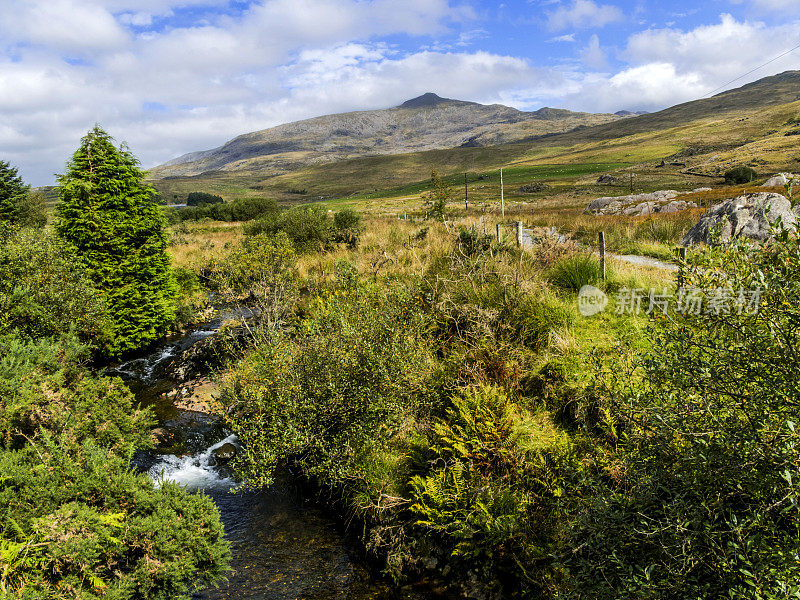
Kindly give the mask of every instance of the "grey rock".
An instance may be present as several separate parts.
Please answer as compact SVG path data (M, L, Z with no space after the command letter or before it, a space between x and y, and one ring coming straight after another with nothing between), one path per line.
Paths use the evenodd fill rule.
M660 190L655 192L612 197L602 197L594 200L585 208L586 213L598 215L611 215L615 214L636 215L651 214L659 211L660 205L676 198L681 193L674 190Z
M215 458L219 461L228 461L234 458L237 453L237 449L235 445L231 443L225 443L214 451Z
M597 182L597 183L604 184L613 184L618 182L616 181L618 181L616 177L609 175L605 174L598 177Z
M766 181L763 185L763 187L781 187L786 185L789 181L793 181L795 184L800 183L800 176L794 174L788 173L779 173Z
M547 185L541 182L532 182L532 183L524 185L518 188L518 192L525 193L535 193L545 191L549 189Z
M701 219L682 239L681 245L687 246L698 243L710 243L717 240L722 243L735 238L744 237L761 242L769 240L773 235L773 227L779 218L785 227L795 229L799 217L792 209L790 201L781 194L759 192L740 196L721 203L706 211Z

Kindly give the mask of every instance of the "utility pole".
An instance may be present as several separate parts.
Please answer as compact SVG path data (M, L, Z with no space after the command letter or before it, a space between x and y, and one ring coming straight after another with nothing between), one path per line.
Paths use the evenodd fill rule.
M503 220L505 217L504 202L504 197L503 174L503 170L501 167L500 171L500 175L501 195L501 208L502 216Z
M467 173L464 173L464 178L465 198L465 210L468 210L468 198L467 177Z

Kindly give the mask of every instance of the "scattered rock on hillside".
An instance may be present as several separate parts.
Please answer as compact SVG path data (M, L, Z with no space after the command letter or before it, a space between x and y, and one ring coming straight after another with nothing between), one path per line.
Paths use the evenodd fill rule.
M622 215L637 216L653 214L663 212L668 207L667 212L674 212L696 206L694 202L673 201L681 193L674 190L661 190L650 193L635 194L616 197L604 197L593 200L587 207L585 212L596 215Z
M518 187L518 192L525 193L535 193L545 191L549 189L547 185L541 182L531 182L533 183L522 185L519 189Z
M796 183L800 183L800 176L795 174L787 173L779 173L769 179L764 183L762 187L781 187L785 185L790 181L794 181Z
M725 242L735 238L745 237L758 241L768 241L773 235L772 226L780 218L785 227L795 229L799 217L792 209L790 201L780 194L762 192L743 195L721 203L706 211L701 219L682 239L681 244L686 246L697 243L709 243L713 241Z
M692 193L699 193L704 192L713 191L713 188L707 187L700 187L692 190Z
M618 181L616 177L606 174L599 176L596 183L603 184L614 184Z

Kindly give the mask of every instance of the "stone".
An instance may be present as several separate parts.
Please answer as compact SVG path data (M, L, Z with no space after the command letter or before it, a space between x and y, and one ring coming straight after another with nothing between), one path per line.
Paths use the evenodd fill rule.
M712 191L713 189L714 188L706 187L700 187L693 190L692 189L692 193L699 193L703 192Z
M171 435L166 429L162 427L158 427L151 431L151 441L156 445L164 444L163 443L168 440Z
M217 461L229 461L235 457L237 453L237 449L235 445L231 443L225 443L214 451L214 456Z
M773 227L779 217L786 228L796 229L798 214L792 211L791 202L781 194L760 192L740 196L723 202L706 211L701 219L682 239L681 245L686 246L698 243L710 243L718 240L721 244L735 238L745 237L760 242L767 241L773 237Z
M603 184L614 184L618 181L616 177L606 174L599 176L596 183Z
M800 176L794 174L788 173L779 173L769 179L764 183L762 187L782 187L786 185L789 181L793 181L795 184L800 183Z
M531 182L533 183L523 185L516 190L521 193L535 193L545 191L549 189L547 185L541 182Z
M596 215L611 215L646 216L663 212L675 212L696 206L693 202L680 201L674 199L682 193L674 190L661 190L655 192L614 197L604 197L593 200L587 207L585 212Z

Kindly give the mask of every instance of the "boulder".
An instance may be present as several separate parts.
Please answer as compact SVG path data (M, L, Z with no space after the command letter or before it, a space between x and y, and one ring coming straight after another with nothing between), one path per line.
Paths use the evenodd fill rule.
M691 208L696 208L697 204L693 202L689 202L681 200L673 200L667 204L660 206L658 212L663 213L673 213Z
M700 187L693 190L692 189L692 193L699 193L703 192L712 191L712 188L708 187Z
M605 174L598 177L597 182L597 183L602 184L614 184L618 182L617 178L611 175Z
M800 177L797 175L789 173L779 173L766 181L763 185L763 187L781 187L786 185L789 181L793 181L796 183L800 183Z
M534 183L526 184L518 188L518 192L525 193L535 193L545 191L549 189L547 185L541 182L532 182Z
M673 204L670 212L683 209L675 207L680 205L674 203L674 199L681 193L674 190L661 190L655 192L612 197L602 197L594 200L586 207L585 212L596 215L613 215L620 214L632 216L638 216L654 214L662 211L665 205ZM695 204L683 202L684 209Z
M680 244L684 246L699 243L709 243L713 241L725 242L735 238L744 237L761 242L769 240L773 235L773 227L779 217L785 227L795 229L799 217L792 209L790 201L780 194L762 192L743 195L721 203L706 211L701 219L684 237Z
M214 450L214 456L216 460L224 462L228 461L232 459L236 456L237 452L237 447L233 444L228 442L224 444L218 448Z

